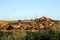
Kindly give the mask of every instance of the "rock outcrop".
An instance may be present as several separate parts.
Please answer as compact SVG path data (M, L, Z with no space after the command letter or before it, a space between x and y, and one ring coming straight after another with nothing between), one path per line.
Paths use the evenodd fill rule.
M59 26L58 25L60 26L60 23L56 24L58 23L54 21L53 22L51 18L48 18L44 16L43 17L34 19L35 20L31 19L33 20L19 20L13 23L12 22L5 25L1 24L0 25L0 30L10 30L14 29L27 30L33 30L46 29L52 29L54 25L55 26Z

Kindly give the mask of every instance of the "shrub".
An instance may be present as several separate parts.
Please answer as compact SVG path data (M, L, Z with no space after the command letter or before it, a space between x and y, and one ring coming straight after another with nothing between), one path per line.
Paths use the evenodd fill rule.
M26 35L25 40L60 40L60 32L59 31L47 30L41 30L37 32L27 32L27 37Z
M18 30L20 31L14 30L10 32L6 32L0 31L0 40L60 40L60 30L46 30L42 29L39 31L34 32L30 31L22 31Z
M26 32L22 31L15 31L17 30L9 32L4 32L0 31L0 40L25 40Z

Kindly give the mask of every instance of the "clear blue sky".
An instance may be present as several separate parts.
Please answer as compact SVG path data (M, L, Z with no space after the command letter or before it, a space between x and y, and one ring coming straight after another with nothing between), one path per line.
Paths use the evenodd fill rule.
M32 18L44 16L49 17L56 19L60 19L60 0L0 0L0 20L8 20L13 19L11 20L18 19L26 19L24 18L28 19L31 19Z

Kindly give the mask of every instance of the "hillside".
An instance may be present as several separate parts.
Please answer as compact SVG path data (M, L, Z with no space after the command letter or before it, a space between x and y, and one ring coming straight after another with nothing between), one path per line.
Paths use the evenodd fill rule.
M4 20L0 20L0 40L60 40L60 20L54 20L50 18L48 18L44 16L42 17L29 20L22 20L10 21Z
M54 20L50 18L48 18L44 16L40 18L37 18L29 20L22 20L10 21L0 20L0 30L16 30L14 29L18 30L16 29L23 30L33 30L46 29L60 29L60 20Z

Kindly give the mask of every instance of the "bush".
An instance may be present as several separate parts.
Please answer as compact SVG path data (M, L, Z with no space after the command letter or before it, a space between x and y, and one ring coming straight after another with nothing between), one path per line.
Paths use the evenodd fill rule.
M5 32L0 31L0 40L25 40L26 32L22 31L17 31Z
M60 32L51 30L41 30L37 32L27 32L27 37L26 35L25 40L60 40Z
M36 32L28 31L19 31L21 30L17 31L16 30L14 31L8 32L4 32L0 31L0 40L60 40L60 30L54 30L56 31L52 30L47 30L41 29L41 30Z

